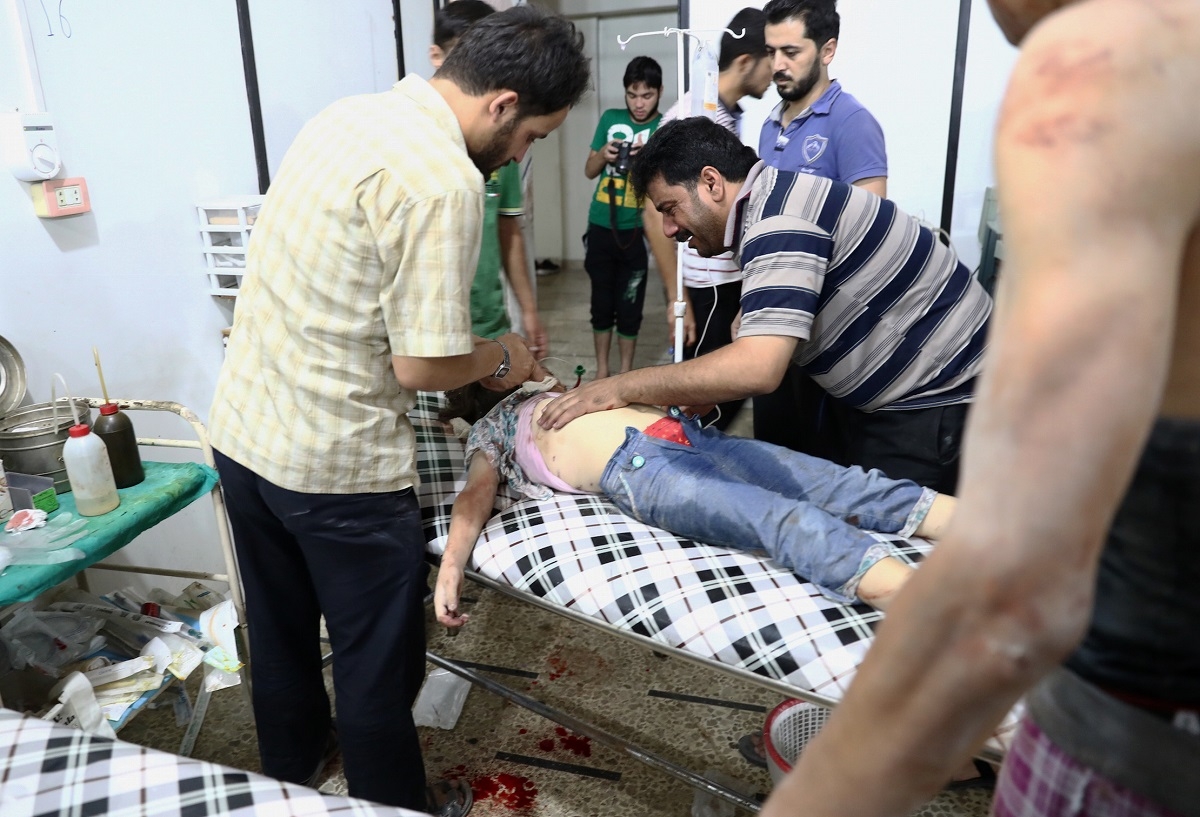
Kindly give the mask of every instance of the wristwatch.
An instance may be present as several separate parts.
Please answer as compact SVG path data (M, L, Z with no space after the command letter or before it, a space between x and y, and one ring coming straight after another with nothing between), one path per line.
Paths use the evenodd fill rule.
M501 341L497 339L492 339L499 344L503 352L503 360L497 368L492 376L493 378L501 379L507 376L511 368L509 351L506 345Z

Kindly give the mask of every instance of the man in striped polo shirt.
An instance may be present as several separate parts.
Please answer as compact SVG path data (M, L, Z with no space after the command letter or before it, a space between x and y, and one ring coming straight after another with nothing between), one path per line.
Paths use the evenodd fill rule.
M884 131L876 118L831 75L831 65L841 40L840 18L834 0L772 0L762 9L766 18L765 41L773 63L775 83L781 99L762 124L757 151L764 162L779 169L824 177L865 188L886 199L888 167ZM820 457L844 460L854 442L854 416L843 411L808 377L792 366L777 389L753 400L754 437ZM877 463L858 461L854 463L870 468Z
M835 399L856 410L861 446L885 474L893 463L935 491L956 481L958 442L981 362L992 301L971 273L933 233L885 199L841 182L769 168L733 135L708 119L694 118L666 124L644 147L634 163L632 182L663 213L664 233L708 256L732 249L743 271L742 320L735 342L697 360L641 370L590 384L559 399L542 414L542 427L560 427L581 414L634 402L696 406L760 394L774 389L793 360Z

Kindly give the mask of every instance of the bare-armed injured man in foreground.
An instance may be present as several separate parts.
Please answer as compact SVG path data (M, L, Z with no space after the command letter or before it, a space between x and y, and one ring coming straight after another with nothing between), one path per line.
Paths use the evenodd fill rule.
M1028 711L1006 759L993 803L996 815L1200 815L1200 617L1200 539L1193 510L1200 505L1200 217L1200 122L1186 103L1200 93L1200 4L1191 0L1085 0L1079 3L990 0L997 20L1022 51L1000 113L996 152L1006 255L990 349L969 430L957 512L941 545L899 594L847 696L762 812L765 817L788 815L855 817L907 814L947 781L955 767L982 742L1018 698L1028 692Z

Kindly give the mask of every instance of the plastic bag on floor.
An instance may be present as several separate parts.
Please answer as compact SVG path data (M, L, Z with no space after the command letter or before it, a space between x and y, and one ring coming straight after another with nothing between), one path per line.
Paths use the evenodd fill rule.
M103 715L90 682L81 673L72 672L51 691L51 699L57 702L41 717L45 720L52 721L77 728L89 734L115 739L116 735L108 721Z
M92 617L52 611L34 611L27 608L20 608L0 631L0 638L5 642L12 665L16 670L29 666L51 677L61 677L64 668L83 656L101 648L106 641L97 635L103 625L103 621Z
M413 709L414 722L418 726L434 727L448 730L453 729L457 722L470 689L470 682L442 668L435 668L430 672L421 688Z

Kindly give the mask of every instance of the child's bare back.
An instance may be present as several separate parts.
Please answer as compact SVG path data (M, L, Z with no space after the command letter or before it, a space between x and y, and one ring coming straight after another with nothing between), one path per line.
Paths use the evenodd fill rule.
M632 427L640 432L667 414L656 406L634 405L586 415L558 430L544 430L536 422L551 400L543 400L534 409L532 419L533 440L551 473L578 490L594 493L600 492L600 480L606 465L618 447L624 442L627 428Z

